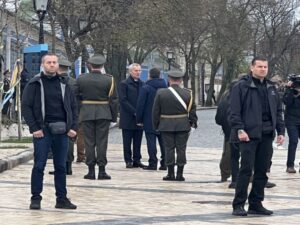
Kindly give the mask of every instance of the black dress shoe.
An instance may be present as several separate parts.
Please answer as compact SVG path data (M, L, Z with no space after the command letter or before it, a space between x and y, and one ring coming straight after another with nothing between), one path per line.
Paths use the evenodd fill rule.
M237 216L247 216L247 212L245 210L243 206L238 206L240 207L235 207L233 210L232 215Z
M147 166L142 168L145 170L155 170L156 172L157 168L156 166Z
M275 183L267 182L265 186L267 188L272 188L276 186L276 184Z
M133 168L133 164L131 162L127 162L126 164L126 168Z
M273 213L274 212L265 208L261 205L249 205L248 212L248 214L266 215L272 215Z
M140 162L134 162L133 164L133 168L143 168L147 166Z

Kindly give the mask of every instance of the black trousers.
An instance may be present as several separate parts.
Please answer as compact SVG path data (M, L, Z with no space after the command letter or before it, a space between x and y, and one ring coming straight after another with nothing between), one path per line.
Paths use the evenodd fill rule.
M178 166L184 166L186 163L186 149L187 143L189 136L189 132L185 131L181 131L183 132L161 132L165 148L165 162L166 166L171 166L176 164ZM175 151L176 150L177 157L175 160Z
M131 162L136 163L140 162L141 158L142 158L141 153L141 145L143 133L143 130L136 130L122 129L123 145L124 160L126 163L130 163ZM131 146L133 143L133 147L131 151Z
M261 140L253 140L253 139L248 142L240 142L239 147L241 154L241 165L237 179L237 183L235 192L235 196L232 204L234 209L235 208L240 206L244 206L246 201L248 196L248 200L249 205L260 205L264 198L264 189L266 184L268 180L267 173L270 163L271 156L273 149L272 147L273 137L272 133L263 135ZM252 175L252 169L254 172L252 186L251 191L249 197L247 192L251 175Z
M232 182L236 182L239 170L239 162L240 156L239 145L236 143L230 143L231 155L231 170Z

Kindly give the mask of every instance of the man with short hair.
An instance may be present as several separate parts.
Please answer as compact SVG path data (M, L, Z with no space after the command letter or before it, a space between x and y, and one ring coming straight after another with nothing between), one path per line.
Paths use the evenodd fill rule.
M136 109L138 97L141 89L144 83L140 80L141 67L138 63L134 63L129 66L129 74L131 75L120 83L118 93L119 93L120 111L120 119L119 126L122 130L123 144L124 160L126 164L126 168L142 168L146 166L141 162L141 143L142 139L143 131L142 127L137 125L136 118ZM130 148L132 144L133 148Z
M81 103L80 108L80 116L79 120L82 124L85 144L86 162L88 168L88 172L84 177L84 179L95 179L95 164L99 166L98 180L107 180L112 178L106 172L105 168L107 164L107 152L108 138L110 122L117 122L117 97L114 80L112 75L101 73L102 69L106 60L102 55L96 55L88 59L87 64L88 62L89 73L80 75L76 82L77 87L76 92Z
M154 100L156 94L158 89L163 88L167 88L166 81L160 77L160 71L156 68L152 68L149 72L149 79L142 88L139 94L137 105L136 116L138 125L143 127L145 134L147 142L147 147L149 158L148 162L149 162L148 166L143 169L150 170L157 170L157 161L158 163L157 154L156 140L157 138L160 146L161 153L160 170L166 170L165 163L165 153L163 141L160 132L153 129L152 118L152 111Z
M276 87L266 77L268 73L268 63L267 59L260 57L256 57L252 60L251 67L251 71L250 75L242 77L232 89L230 96L230 106L229 121L231 125L231 129L230 142L239 143L239 147L241 154L241 164L237 180L234 199L232 204L233 208L232 214L236 216L245 216L249 214L271 215L273 212L263 207L262 202L264 199L264 189L268 180L267 173L270 164L271 156L273 150L272 146L273 138L276 129L278 135L277 142L281 145L284 141L284 134L285 130L283 121L282 106ZM251 193L250 191L249 197L247 192L250 179L253 169L254 171ZM244 206L248 196L249 207L248 212L245 211Z
M51 147L53 154L53 160L55 172L54 175L54 180L56 192L56 208L72 209L76 209L76 205L72 204L67 197L66 182L66 162L68 147L68 137L74 138L76 135L77 123L77 108L75 96L64 78L57 75L58 69L58 57L54 54L47 54L42 57L42 65L43 71L30 80L24 90L22 102L22 113L31 133L33 134L34 154L34 163L31 178L31 191L32 195L31 200L30 209L40 209L41 207L44 169L46 165L48 152Z
M185 179L183 176L184 165L186 164L186 151L187 143L191 129L192 128L197 128L197 123L196 106L193 100L192 93L190 90L179 87L183 80L184 72L173 70L175 71L168 71L168 79L170 87L166 89L160 89L157 93L154 102L152 114L153 124L154 129L160 131L162 136L165 148L165 162L168 172L167 176L163 177L163 180L168 181L184 181ZM174 169L175 165L177 165L177 174L175 178ZM177 157L175 161L175 151L176 149Z

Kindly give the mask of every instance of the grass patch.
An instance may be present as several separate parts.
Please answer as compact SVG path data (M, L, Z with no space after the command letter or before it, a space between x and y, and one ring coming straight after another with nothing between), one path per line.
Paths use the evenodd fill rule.
M1 143L32 143L32 137L22 137L21 140L18 140L18 138L12 138L5 140L1 141Z

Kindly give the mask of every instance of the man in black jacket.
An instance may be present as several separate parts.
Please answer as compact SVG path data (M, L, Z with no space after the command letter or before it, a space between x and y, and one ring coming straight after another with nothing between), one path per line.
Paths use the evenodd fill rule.
M67 197L66 182L66 162L68 147L68 137L74 138L76 134L77 109L75 97L69 86L66 82L63 77L57 76L58 66L58 57L54 54L47 54L42 57L42 65L43 71L30 80L24 91L22 101L22 113L31 133L33 134L34 154L34 163L31 178L31 191L32 195L31 200L30 209L40 209L41 207L44 169L46 165L48 152L51 147L53 154L53 160L55 172L54 177L56 193L56 208L72 209L76 209L76 205L72 204Z
M248 213L252 214L271 215L273 212L263 207L262 202L264 198L264 188L268 180L267 173L271 158L273 137L276 129L278 135L277 142L282 145L284 138L284 125L282 115L282 105L277 91L275 87L270 81L265 78L268 72L268 61L264 58L256 57L252 60L251 69L251 74L242 78L233 88L230 95L230 112L229 119L232 128L230 138L232 142L238 142L241 155L241 165L237 181L235 195L233 202L233 215L246 217L247 213L243 207L248 197L249 207ZM251 191L249 197L247 191L253 168L254 172Z

